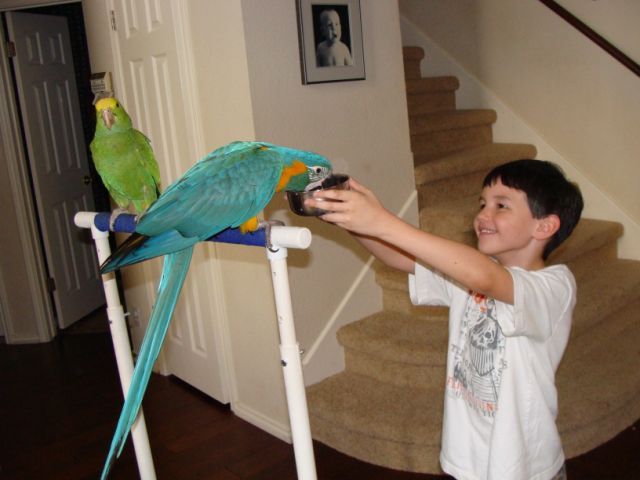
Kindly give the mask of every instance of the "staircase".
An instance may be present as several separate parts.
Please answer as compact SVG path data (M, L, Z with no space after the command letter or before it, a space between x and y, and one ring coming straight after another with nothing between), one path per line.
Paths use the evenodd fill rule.
M345 352L346 369L308 388L307 392L312 432L315 439L356 458L390 468L423 473L438 473L447 337L447 309L412 306L409 301L406 276L380 266L375 277L383 289L383 311L341 328L336 335ZM621 224L583 218L572 235L550 258L550 263L566 263L574 273L578 286L578 298L570 342L557 374L560 408L558 423L566 454L572 457L597 447L640 417L640 262L617 259L616 241L623 233ZM511 160L536 157L536 149L532 145L493 143L492 126L496 119L495 112L487 110L456 110L455 93L459 85L455 77L421 78L420 63L424 56L422 49L407 46L404 50L406 84L415 175L419 197L421 228L473 245L472 219L475 214L481 181L491 167Z

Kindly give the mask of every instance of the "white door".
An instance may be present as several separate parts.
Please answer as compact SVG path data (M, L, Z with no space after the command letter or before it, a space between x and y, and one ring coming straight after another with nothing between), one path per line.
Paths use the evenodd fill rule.
M197 116L189 107L193 88L188 80L191 73L183 60L189 53L184 38L184 9L188 1L158 0L149 3L136 0L115 0L109 3L111 10L112 43L115 67L116 95L130 114L135 126L149 137L160 168L162 185L166 187L197 161L199 155L193 147L198 143L198 136L193 130L193 118ZM214 249L210 244L200 244L196 246L189 272L169 330L163 351L164 366L166 370L225 404L229 401L222 325L223 309L220 298L215 292L216 263ZM145 264L146 278L153 277L151 298L155 297L155 289L159 276L157 270L149 266ZM137 292L127 292L127 305L130 310L133 303L144 301ZM87 2L83 8L94 8L95 3ZM147 307L139 310L147 313Z
M14 64L17 88L40 225L53 292L59 327L65 328L105 303L95 253L89 236L73 224L73 216L77 211L94 209L86 149L83 133L66 17L10 12L7 16L8 35L15 46Z

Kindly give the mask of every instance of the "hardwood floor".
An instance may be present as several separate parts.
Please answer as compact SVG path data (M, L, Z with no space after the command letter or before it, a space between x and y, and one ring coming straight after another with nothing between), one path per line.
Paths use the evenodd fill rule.
M106 333L63 334L47 344L17 346L0 344L0 416L1 420L0 479L97 479L108 448L122 400L110 338ZM235 416L229 409L177 379L153 374L145 397L144 410L158 479L214 479L218 480L259 479L296 479L296 473L292 447ZM638 422L613 440L588 454L568 461L569 479L636 479L640 470L640 434ZM314 449L318 479L368 479L415 480L444 479L448 477L394 471L357 461L315 441ZM138 479L133 449L129 440L124 451L112 470L111 479Z

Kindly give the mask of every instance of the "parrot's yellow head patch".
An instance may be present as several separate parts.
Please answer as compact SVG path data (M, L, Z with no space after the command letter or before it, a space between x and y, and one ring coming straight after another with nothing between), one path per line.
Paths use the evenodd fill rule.
M109 110L113 110L117 105L117 101L115 98L111 97L106 97L97 101L95 105L96 110L100 112L101 111L109 109Z

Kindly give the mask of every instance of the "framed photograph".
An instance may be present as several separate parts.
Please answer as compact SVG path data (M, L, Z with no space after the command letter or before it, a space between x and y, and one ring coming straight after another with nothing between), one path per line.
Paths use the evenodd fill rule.
M365 73L360 0L335 0L331 1L309 0L297 0L297 6L299 38L302 76L302 84L307 84L342 81L365 80Z

